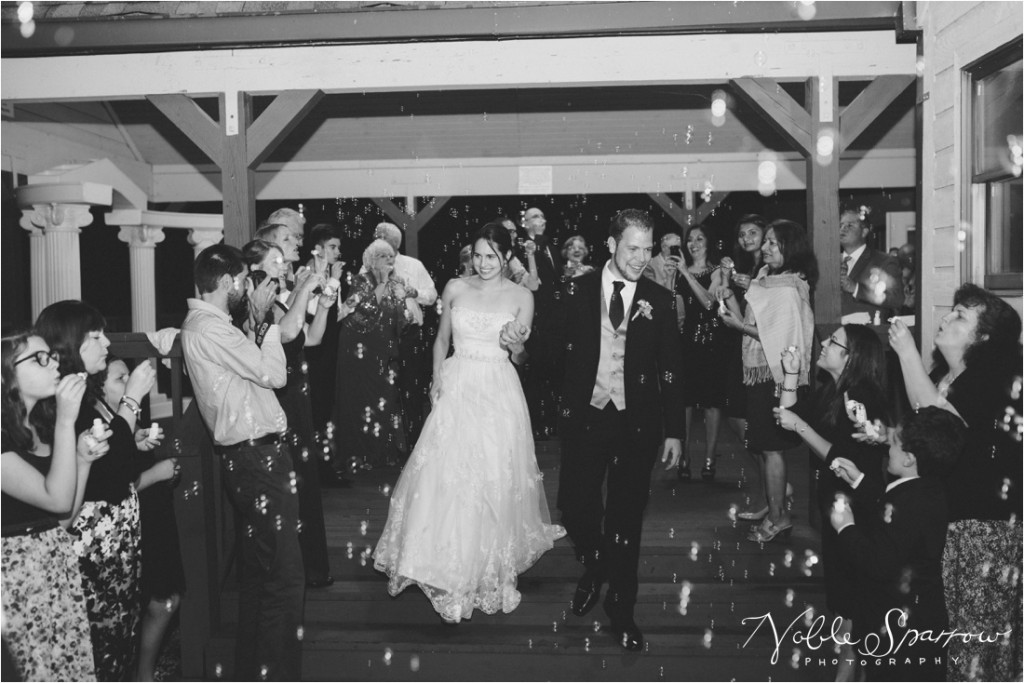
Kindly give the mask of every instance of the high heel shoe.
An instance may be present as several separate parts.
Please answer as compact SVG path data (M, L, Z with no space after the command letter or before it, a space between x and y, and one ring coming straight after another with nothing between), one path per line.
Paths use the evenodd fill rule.
M692 479L692 475L690 471L690 466L688 458L683 458L678 465L677 474L678 480L682 482L690 482Z
M792 532L792 523L789 523L784 526L778 526L766 519L762 525L751 531L747 538L751 541L763 543L771 542L778 538L789 539Z
M737 519L756 522L763 520L767 515L769 511L769 507L766 505L761 510L740 512L736 515Z
M708 482L713 481L716 473L715 460L713 459L706 459L704 465L701 470L701 477L703 481Z

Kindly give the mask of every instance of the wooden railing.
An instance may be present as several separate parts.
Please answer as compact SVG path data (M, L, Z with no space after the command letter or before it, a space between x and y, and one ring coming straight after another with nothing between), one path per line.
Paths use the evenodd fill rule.
M170 361L172 413L170 420L160 421L166 437L156 452L158 458L177 457L181 470L180 480L174 494L174 506L187 588L181 600L179 615L183 678L196 680L213 678L204 665L207 644L221 625L221 597L223 581L228 571L234 535L229 525L231 516L225 514L226 504L221 485L219 464L213 451L212 441L194 402L184 409L184 361L181 350L180 338L176 338L169 354L161 356L144 333L110 333L110 353L125 359Z

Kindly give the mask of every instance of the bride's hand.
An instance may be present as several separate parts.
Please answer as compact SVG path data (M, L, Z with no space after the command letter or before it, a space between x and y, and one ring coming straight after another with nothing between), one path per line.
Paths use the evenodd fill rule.
M435 378L432 382L429 393L432 408L435 407L441 395L441 380L435 377Z

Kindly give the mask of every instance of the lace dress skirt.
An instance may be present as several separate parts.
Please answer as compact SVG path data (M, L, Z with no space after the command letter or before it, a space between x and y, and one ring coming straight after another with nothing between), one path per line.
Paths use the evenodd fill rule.
M565 532L561 526L551 524L541 473L537 465L527 407L516 371L496 342L501 325L511 318L456 309L452 310L457 352L441 368L442 395L427 420L420 439L393 492L388 519L374 554L375 568L389 575L388 591L394 596L413 583L421 588L443 619L452 623L470 617L476 608L489 614L514 611L522 598L516 588L518 575L534 564ZM467 325L482 326L484 336L495 339L493 346L476 345L462 335Z

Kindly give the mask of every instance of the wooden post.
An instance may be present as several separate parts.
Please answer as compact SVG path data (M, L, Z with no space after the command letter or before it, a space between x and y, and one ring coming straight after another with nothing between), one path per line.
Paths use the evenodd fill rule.
M817 257L821 276L814 297L815 319L820 331L828 334L841 320L841 304L838 278L840 258L838 234L839 201L839 160L842 153L915 79L909 75L878 76L841 113L838 108L838 79L828 72L805 81L805 101L809 110L799 104L773 80L761 78L741 78L730 81L738 95L757 111L805 157L807 190L807 229Z
M821 333L831 333L833 327L839 324L841 316L841 305L839 281L840 251L838 226L839 208L839 193L840 121L837 104L838 81L828 75L824 84L821 77L811 77L806 83L806 101L810 107L810 130L813 148L806 153L807 202L807 230L818 261L820 275L814 294L815 320ZM827 150L829 154L819 154Z
M693 196L699 193L686 191L683 195L684 205L677 204L667 193L648 193L649 197L681 228L683 234L689 226L702 224L730 193L728 192L712 192L710 198L699 206L693 209Z
M251 97L248 92L222 93L220 97L220 123L213 121L189 96L182 94L152 95L146 98L183 132L221 169L225 243L240 246L249 240L256 227L254 170L273 150L323 96L322 90L286 91L278 96L254 122Z
M374 203L405 233L406 256L418 257L418 233L444 206L450 200L450 196L432 197L423 209L416 211L411 215L402 211L390 198L371 198ZM414 202L415 198L411 196L410 201Z
M237 127L222 128L223 140L223 152L221 160L224 227L225 243L239 247L248 242L256 228L255 205L255 174L248 162L250 154L248 143L250 138L246 133L252 123L252 100L250 94L241 92L236 94L226 93L220 95L221 124L227 123L230 117L227 111L232 103L229 98L237 97Z

